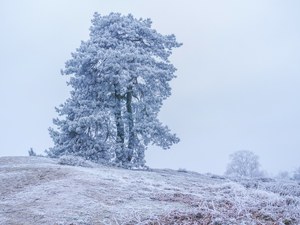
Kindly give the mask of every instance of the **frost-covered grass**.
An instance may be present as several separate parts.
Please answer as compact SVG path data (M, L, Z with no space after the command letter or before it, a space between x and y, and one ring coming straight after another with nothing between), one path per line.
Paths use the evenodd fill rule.
M58 164L65 165L73 166L88 167L92 168L95 167L95 163L89 161L84 159L84 158L76 156L71 156L71 155L69 156L63 156L58 159Z
M257 224L284 225L300 224L300 185L295 181L287 181L268 179L259 179L251 180L243 179L235 180L220 176L200 174L188 171L158 170L127 170L100 165L90 164L79 159L73 159L65 160L72 166L58 164L61 160L33 157L1 157L0 162L0 225L19 224L83 225L114 224L203 224L226 225ZM78 160L80 166L71 165Z

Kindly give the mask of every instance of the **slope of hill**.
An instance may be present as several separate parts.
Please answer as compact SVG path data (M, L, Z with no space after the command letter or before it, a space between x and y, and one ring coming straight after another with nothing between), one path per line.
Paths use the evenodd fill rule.
M0 157L0 225L7 225L21 224L26 225L54 224L59 225L136 224L212 224L216 225L231 224L283 224L287 225L300 224L300 184L294 181L278 181L269 179L247 180L230 180L221 176L205 175L187 171L157 170L144 171L134 170L127 170L88 163L89 168L83 167L60 165L56 160L39 157Z

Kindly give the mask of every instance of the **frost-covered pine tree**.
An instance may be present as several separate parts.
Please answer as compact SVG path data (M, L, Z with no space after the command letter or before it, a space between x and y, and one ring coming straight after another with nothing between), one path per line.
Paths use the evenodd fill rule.
M95 12L90 31L90 38L82 43L66 64L62 74L71 75L68 83L72 88L71 97L57 109L60 118L53 120L58 129L50 128L50 134L54 142L54 147L48 150L48 156L57 157L64 155L77 155L96 161L102 160L113 161L123 166L143 166L145 162L144 157L144 152L150 143L167 149L173 144L179 141L175 134L171 134L169 128L161 123L158 119L158 114L165 99L171 95L171 89L169 82L174 78L176 69L169 61L172 49L180 46L174 35L162 35L151 27L151 19L135 19L132 15L124 16L114 12L104 17Z

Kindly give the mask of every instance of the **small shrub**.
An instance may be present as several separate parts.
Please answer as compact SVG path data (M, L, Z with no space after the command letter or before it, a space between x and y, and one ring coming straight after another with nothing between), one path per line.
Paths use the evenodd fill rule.
M36 156L38 155L34 152L33 148L29 148L31 149L29 150L28 151L29 156Z
M188 171L184 168L180 168L176 171L178 172L187 173Z
M299 180L300 182L300 167L298 168L294 171L293 179L294 178L295 180Z
M59 159L58 164L65 165L73 166L88 167L94 167L94 163L93 163L89 161L84 159L84 158L78 156L64 155L66 156L61 156Z

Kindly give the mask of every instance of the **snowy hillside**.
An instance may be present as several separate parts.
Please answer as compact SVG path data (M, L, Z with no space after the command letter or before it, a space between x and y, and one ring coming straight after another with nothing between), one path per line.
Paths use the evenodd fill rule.
M49 224L54 225L71 224L75 225L122 224L216 224L283 224L287 225L300 224L300 184L293 181L278 181L267 179L250 181L246 180L235 181L212 175L204 175L192 172L167 170L156 170L148 171L126 170L91 164L87 164L88 167L82 167L59 165L56 160L36 157L1 157L0 162L0 225L18 224L31 225Z

